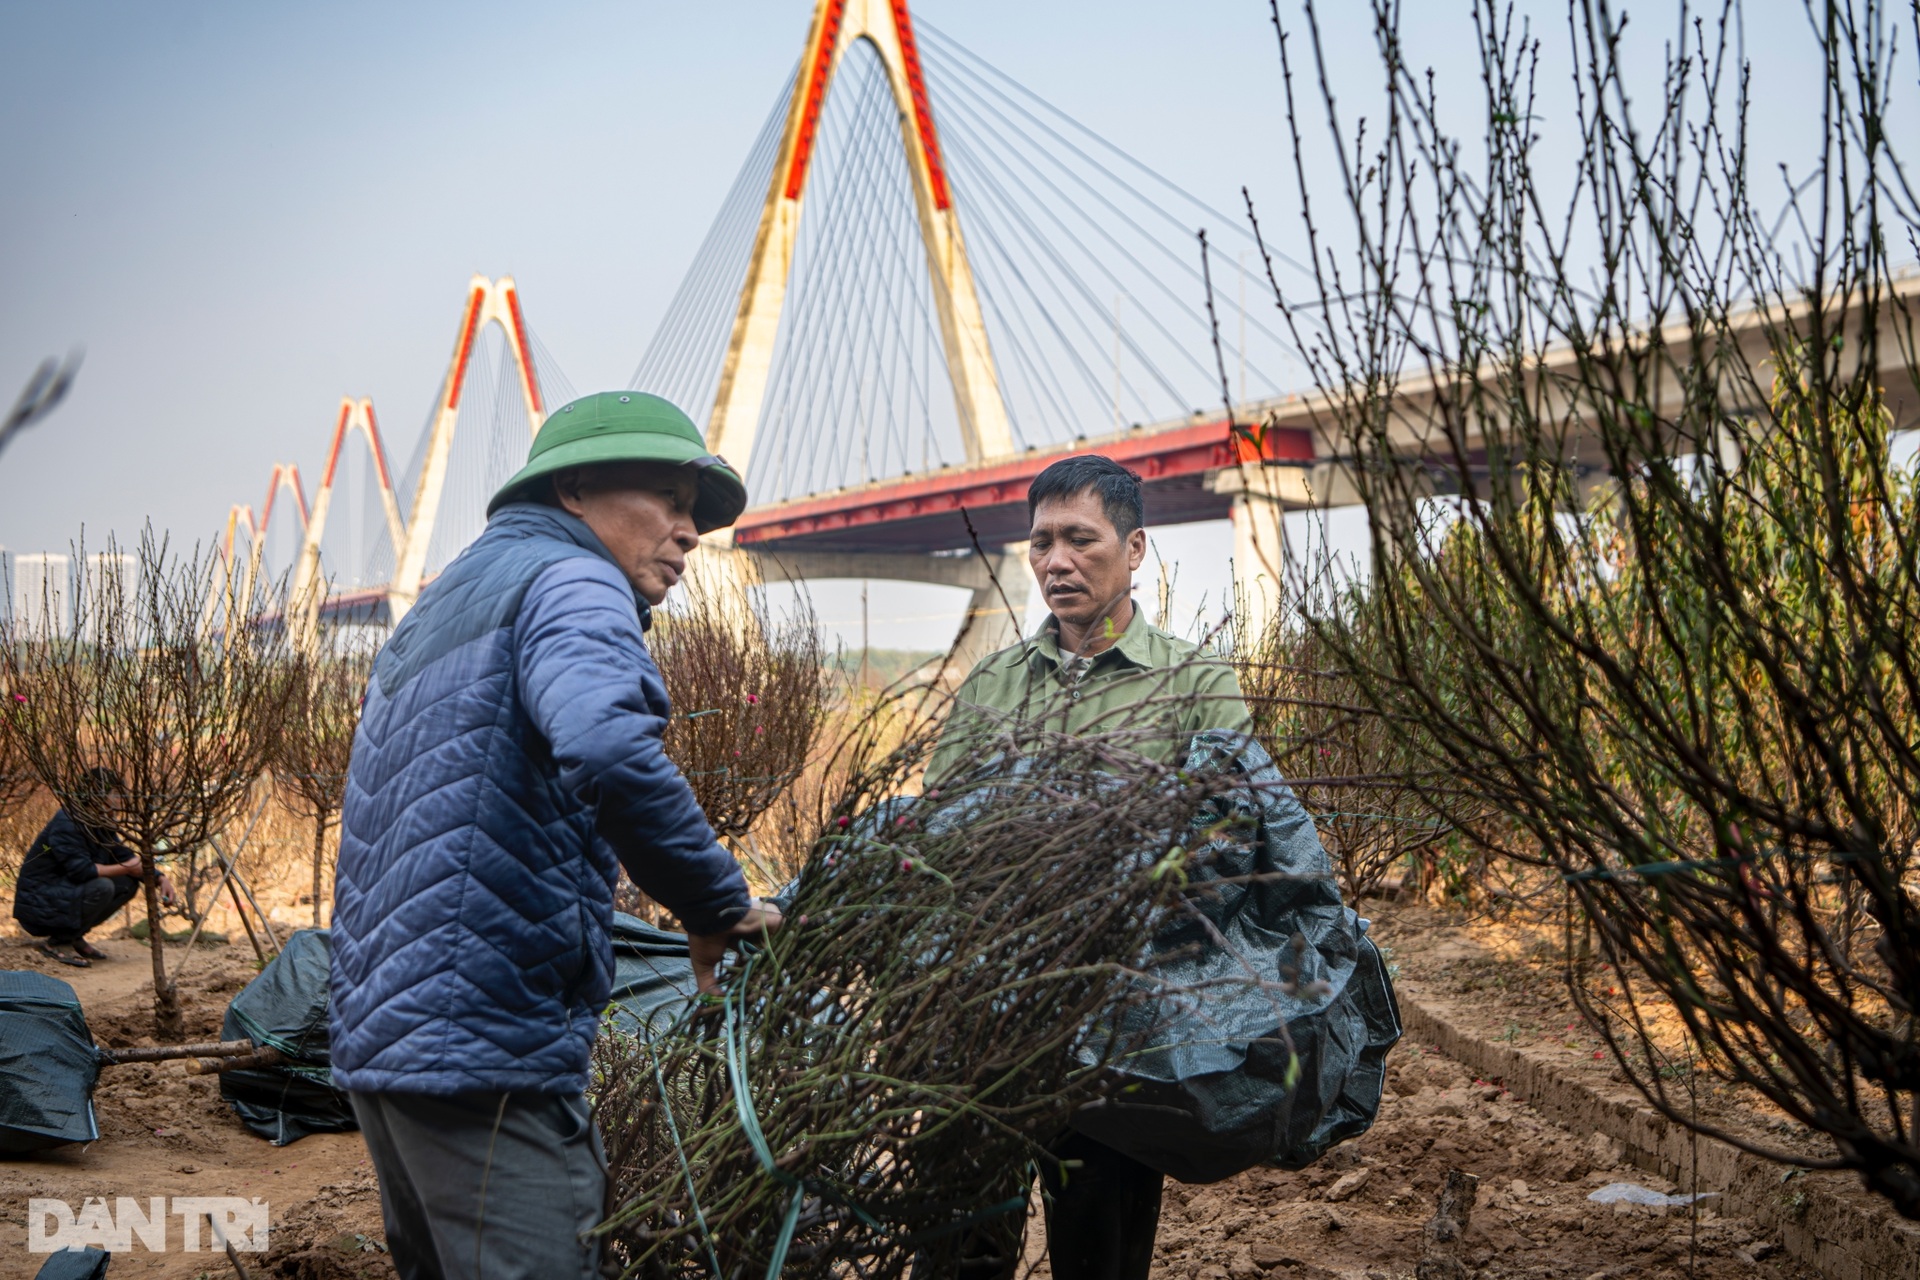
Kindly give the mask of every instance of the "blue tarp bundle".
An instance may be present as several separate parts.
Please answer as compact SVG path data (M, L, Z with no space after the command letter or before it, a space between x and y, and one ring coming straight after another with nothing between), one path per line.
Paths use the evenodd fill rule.
M24 1153L99 1138L90 1094L97 1078L99 1060L77 996L70 984L34 971L0 971L0 1154Z
M222 1028L222 1039L250 1039L258 1046L276 1048L287 1060L282 1066L227 1071L221 1074L221 1093L249 1130L279 1146L315 1133L340 1132L358 1128L345 1092L333 1087L330 1072L328 1016L330 935L326 929L304 929L293 934L278 955L231 1001Z

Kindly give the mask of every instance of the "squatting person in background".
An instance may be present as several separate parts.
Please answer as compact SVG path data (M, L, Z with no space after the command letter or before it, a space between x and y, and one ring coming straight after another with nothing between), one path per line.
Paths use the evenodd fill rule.
M745 486L677 407L642 393L602 393L565 405L539 429L527 465L491 499L487 529L424 591L375 662L352 754L338 864L330 981L333 1079L350 1093L377 1171L392 1257L401 1277L588 1277L597 1274L598 1242L583 1235L603 1217L608 1175L586 1099L590 1048L611 987L611 903L619 866L684 923L703 990L730 941L779 926L778 911L751 898L740 868L716 840L687 782L661 748L669 698L643 639L652 611L680 578L701 533L731 524L746 504Z
M85 940L85 934L106 921L137 894L143 878L139 856L119 842L117 831L91 827L63 807L33 841L17 877L13 915L27 934L45 939L35 947L40 953L69 966L86 967L106 954ZM120 789L123 780L110 769L98 768L88 772L84 783L106 794ZM164 873L157 873L156 888L163 903L173 904L174 888Z
M981 734L1009 718L1057 732L1078 733L1124 730L1130 751L1171 766L1183 760L1194 735L1208 729L1250 733L1251 719L1230 666L1150 625L1132 600L1132 576L1145 557L1144 505L1139 477L1107 458L1075 455L1047 467L1029 487L1030 566L1050 613L1033 637L983 658L965 680L926 777L935 784L982 754ZM1069 1132L1050 1148L1058 1164L1043 1168L1049 1257L1056 1280L1147 1280L1156 1236L1164 1179L1159 1171L1078 1133ZM1014 1276L1021 1254L1022 1215L978 1228L966 1244L965 1280L1000 1280Z

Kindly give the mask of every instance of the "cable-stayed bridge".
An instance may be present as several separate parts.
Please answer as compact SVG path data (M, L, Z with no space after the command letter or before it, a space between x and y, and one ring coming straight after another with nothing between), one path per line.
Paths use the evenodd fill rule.
M962 658L1008 642L1025 604L1025 487L1047 463L1076 451L1102 452L1143 475L1151 525L1233 518L1236 586L1257 611L1273 607L1284 509L1341 499L1338 467L1314 441L1312 401L1283 393L1309 381L1272 304L1271 268L1284 286L1310 283L1308 270L1280 252L1263 261L1241 217L1208 206L909 13L907 0L816 0L804 47L630 381L705 418L709 447L743 467L753 503L733 530L708 538L694 573L746 554L768 578L866 578L940 583L972 590ZM295 633L309 643L323 622L397 622L433 575L482 529L487 497L518 468L546 412L575 393L528 323L513 280L474 277L465 296L446 373L406 463L395 472L370 401L342 400L311 504L296 465L276 466L262 508L233 508L225 548L246 577L289 575ZM1222 401L1231 398L1237 421L1264 423L1260 444L1230 434Z
M241 582L231 599L251 600L255 583L284 574L289 584L290 626L308 644L322 622L382 623L403 617L425 582L479 532L490 493L523 463L528 443L545 416L547 387L572 395L562 372L526 326L514 280L475 276L468 285L447 370L405 470L395 476L373 402L345 396L339 404L313 500L309 502L298 464L275 464L261 508L235 504L229 511L221 549Z
M1240 502L1219 477L1252 447L1229 441L1203 276L1211 274L1224 369L1236 399L1261 402L1300 380L1243 221L1202 203L911 14L905 0L817 0L804 48L633 375L630 385L663 395L706 421L710 447L744 467L754 505L713 551L752 554L769 576L894 578L974 588L973 648L1002 642L1013 624L984 567L1025 536L1025 483L1056 456L1091 449L1123 460L1146 478L1153 523L1223 518ZM398 620L430 577L481 529L487 496L517 468L546 411L574 393L528 324L513 280L474 277L461 311L449 364L411 455L397 470L371 401L343 399L311 500L296 464L275 466L264 503L232 508L224 546L249 577L289 576L297 628L310 635L321 622ZM1306 465L1314 452L1304 429L1268 434L1269 460ZM1000 574L1017 611L1028 575ZM1215 229L1205 269L1195 229Z

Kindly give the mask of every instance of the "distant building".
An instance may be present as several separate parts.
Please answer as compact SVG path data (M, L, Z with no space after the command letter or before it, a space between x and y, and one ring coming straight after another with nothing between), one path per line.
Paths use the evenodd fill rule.
M15 553L7 563L11 620L17 634L30 638L47 639L69 636L72 630L71 556L55 553Z
M138 557L125 553L90 553L84 559L82 571L73 585L74 604L73 631L77 639L88 641L100 639L100 625L102 617L114 617L123 643L137 644L139 575Z

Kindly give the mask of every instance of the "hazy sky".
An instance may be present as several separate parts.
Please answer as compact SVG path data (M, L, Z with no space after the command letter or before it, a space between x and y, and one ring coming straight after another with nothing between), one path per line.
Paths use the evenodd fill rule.
M518 4L7 1L0 5L0 395L9 398L42 357L84 344L87 361L67 405L0 455L0 544L17 551L62 548L80 532L133 534L148 517L185 540L210 537L234 501L260 502L271 463L297 460L313 484L340 395L372 396L400 467L438 387L469 275L515 275L529 323L581 391L624 385L798 53L811 11L807 0ZM1264 0L917 0L918 15L1209 202L1231 208L1244 181L1283 224L1290 189L1272 30ZM1781 0L1749 14L1749 47L1771 76L1760 110L1770 146L1802 136L1818 88L1799 7ZM1472 75L1473 47L1465 0L1421 0L1410 19L1414 49L1449 76ZM944 645L956 602L937 590L888 587L874 643ZM1191 601L1225 583L1225 526L1161 534ZM1334 44L1336 78L1376 82L1371 41L1353 6ZM827 621L857 620L857 588L820 597ZM1671 5L1645 5L1652 26L1671 31Z

